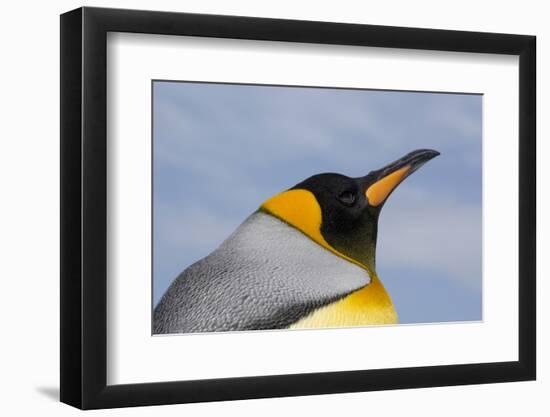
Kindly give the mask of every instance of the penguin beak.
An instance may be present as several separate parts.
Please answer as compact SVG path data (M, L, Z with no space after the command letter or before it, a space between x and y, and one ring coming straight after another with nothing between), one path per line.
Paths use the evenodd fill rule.
M372 172L366 177L370 180L365 192L368 201L371 206L377 207L383 204L396 187L406 178L428 161L441 154L435 150L423 149L411 152L398 160L391 163L385 167L377 171Z

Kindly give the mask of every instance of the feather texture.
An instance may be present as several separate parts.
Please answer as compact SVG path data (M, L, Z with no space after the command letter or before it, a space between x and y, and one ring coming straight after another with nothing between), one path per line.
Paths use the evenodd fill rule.
M321 307L332 303L369 284L370 278L366 270L337 256L313 241L301 232L269 214L258 211L253 214L211 254L190 266L178 276L161 299L154 312L153 333L170 333L207 332L286 328Z

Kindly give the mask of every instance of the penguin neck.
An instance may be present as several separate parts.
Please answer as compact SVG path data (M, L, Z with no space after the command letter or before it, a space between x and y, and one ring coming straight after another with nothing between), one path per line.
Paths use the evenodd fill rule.
M376 247L378 223L376 218L375 221L360 221L354 226L352 230L348 231L344 234L323 233L326 237L327 242L339 252L344 254L350 258L364 266L371 276L371 279L378 278L376 274Z

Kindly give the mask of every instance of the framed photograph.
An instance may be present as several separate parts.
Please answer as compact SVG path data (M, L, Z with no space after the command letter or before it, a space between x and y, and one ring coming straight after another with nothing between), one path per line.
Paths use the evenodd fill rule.
M94 8L85 7L61 15L61 401L85 409L533 380L536 374L535 36L241 17Z

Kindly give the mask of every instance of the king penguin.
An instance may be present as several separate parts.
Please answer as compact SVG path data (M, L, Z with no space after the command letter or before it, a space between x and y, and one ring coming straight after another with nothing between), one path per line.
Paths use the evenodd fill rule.
M153 334L252 330L361 326L398 323L397 313L390 297L376 274L375 257L379 214L389 196L401 182L425 163L440 154L435 150L422 149L410 153L382 168L357 179L334 173L318 174L267 200L251 215L212 253L188 267L175 279L156 306L153 316Z

